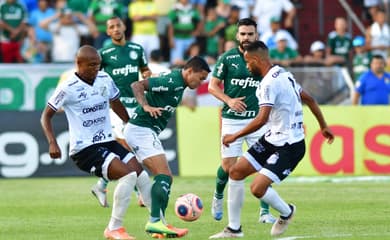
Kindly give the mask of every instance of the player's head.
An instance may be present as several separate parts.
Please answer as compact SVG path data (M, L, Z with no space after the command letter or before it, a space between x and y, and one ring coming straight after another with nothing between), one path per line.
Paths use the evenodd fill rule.
M204 59L198 56L194 56L189 60L186 63L183 68L183 76L186 83L189 88L194 89L198 87L201 83L202 81L206 79L208 75L211 71L208 64L207 63Z
M239 44L240 49L242 50L246 47L245 46L252 42L256 41L258 38L257 27L257 23L253 20L250 18L243 18L238 21L237 26L237 31L236 38Z
M268 48L263 41L256 41L249 44L245 47L244 56L244 58L247 64L247 67L252 74L255 75L259 75L263 76L265 75L265 71L268 70L271 65L269 58L268 52Z
M76 58L77 72L80 77L84 80L88 81L89 82L93 82L97 75L100 68L101 61L101 57L100 56L95 48L89 45L85 45L81 47L80 47L78 51L77 50Z
M106 21L106 28L107 26L106 32L109 37L111 37L112 41L115 42L119 42L123 40L125 40L125 35L126 27L122 20L117 16L114 16L112 17Z

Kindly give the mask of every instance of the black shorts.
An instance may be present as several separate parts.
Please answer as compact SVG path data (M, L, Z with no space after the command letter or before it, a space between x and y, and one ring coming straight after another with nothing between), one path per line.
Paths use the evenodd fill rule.
M120 160L124 161L126 164L134 155L122 146L122 145L115 141L111 141L109 142L99 143L91 145L85 148L79 152L70 156L77 166L82 170L86 172L99 177L103 177L107 179L107 174L103 174L103 165L107 158L112 153L118 156Z
M304 156L305 152L305 141L303 140L296 143L291 144L287 144L287 143L283 146L275 146L265 140L264 136L248 149L247 153L244 154L244 157L258 170L262 168L263 173L269 177L275 182L277 183L286 178L295 168Z

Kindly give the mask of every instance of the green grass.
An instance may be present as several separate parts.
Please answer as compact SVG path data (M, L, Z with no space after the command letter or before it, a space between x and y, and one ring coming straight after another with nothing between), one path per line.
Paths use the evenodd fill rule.
M101 208L89 192L90 187L97 179L85 177L83 178L49 178L27 179L0 179L0 239L25 240L69 239L74 240L104 239L102 233L109 220L111 209ZM290 181L286 181L279 185L274 187L285 200L297 205L297 214L288 230L280 239L348 239L390 239L390 212L389 208L390 186L390 181L374 182L359 182L337 183L328 182L306 183ZM184 239L192 240L207 239L211 235L222 230L227 224L227 215L219 222L214 221L210 214L210 207L214 183L214 178L183 178L175 177L172 190L170 204L167 210L167 218L169 222L180 227L188 227L190 231ZM246 193L242 216L242 224L245 235L244 239L272 239L269 234L271 226L258 223L258 200L251 196L248 189L250 178L246 185ZM173 208L174 201L179 194L190 192L198 194L204 202L204 213L198 221L190 223L183 222L174 215ZM137 206L134 194L125 221L125 228L139 239L152 239L142 231L148 218L147 210ZM115 183L110 183L110 203L112 203L112 194Z

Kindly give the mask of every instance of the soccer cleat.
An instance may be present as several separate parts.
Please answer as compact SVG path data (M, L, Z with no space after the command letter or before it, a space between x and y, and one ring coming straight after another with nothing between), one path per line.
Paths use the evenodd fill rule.
M148 222L145 227L145 231L149 234L154 238L178 238L183 236L187 234L188 233L188 229L182 229L176 228L170 225L165 225L161 220L159 221L154 223Z
M275 223L276 219L271 213L267 213L267 214L260 215L259 220L260 223L267 223L271 224Z
M220 221L222 219L223 215L223 198L221 199L217 199L219 198L214 197L212 203L211 213L215 220Z
M184 228L177 228L169 224L165 225L171 230L175 231L178 235L178 237L182 237L186 235L188 233L188 229Z
M242 232L241 227L237 230L234 230L229 227L225 227L223 231L213 235L208 238L210 239L227 238L240 238L244 237L244 233Z
M94 184L91 189L91 193L96 197L99 203L102 207L108 208L109 206L108 202L107 201L107 189L102 189L97 185L99 184Z
M296 212L296 208L294 205L290 204L289 203L289 207L290 207L292 211L290 215L287 219L282 219L280 216L277 220L273 225L271 229L271 236L278 236L284 233L287 229L289 224L294 216Z
M124 227L121 227L115 230L111 230L111 232L107 227L104 232L104 236L106 239L113 240L135 240L136 238L132 236L127 233Z

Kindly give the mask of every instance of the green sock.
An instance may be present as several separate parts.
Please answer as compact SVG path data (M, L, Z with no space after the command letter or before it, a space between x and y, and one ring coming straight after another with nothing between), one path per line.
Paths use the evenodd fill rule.
M170 188L172 181L171 177L167 175L161 174L154 176L154 184L152 185L151 194L151 221L155 222L159 220L160 220L160 209L164 214L168 204L170 189Z
M224 190L228 181L228 173L226 173L222 167L223 166L220 166L217 171L216 186L215 192L214 196L218 199L222 199L224 194Z
M269 205L263 201L261 200L260 199L260 204L261 210L260 215L264 215L269 214Z

